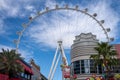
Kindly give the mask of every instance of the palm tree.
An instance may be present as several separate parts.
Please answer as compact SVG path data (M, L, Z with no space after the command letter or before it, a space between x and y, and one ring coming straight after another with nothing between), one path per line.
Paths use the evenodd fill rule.
M102 43L97 43L97 47L93 48L99 53L97 54L91 55L90 58L92 58L94 60L95 66L99 65L103 65L105 68L107 73L108 71L108 74L110 70L110 66L115 65L119 64L118 63L118 61L116 57L117 53L116 51L112 49L113 47L114 46L110 45L106 42L100 42Z
M10 52L7 48L7 50L2 49L2 52L0 54L0 73L1 73L9 75L9 79L10 78L15 75L20 73L23 72L24 69L23 68L21 64L17 62L19 61L18 60L22 59L21 58L20 55L15 53L15 50L10 50Z

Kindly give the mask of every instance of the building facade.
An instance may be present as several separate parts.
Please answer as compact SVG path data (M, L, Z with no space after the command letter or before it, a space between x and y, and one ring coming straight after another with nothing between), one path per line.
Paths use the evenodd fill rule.
M41 80L48 80L42 73L41 75Z
M33 75L32 76L32 80L41 80L40 67L37 65L35 63L33 59L31 59L30 63L32 67Z
M47 80L47 78L41 73L40 72L40 67L35 63L33 59L31 59L30 63L32 67L33 74L31 80Z
M86 33L88 34L83 33L79 34L81 35L75 36L75 39L73 45L71 47L71 59L72 73L77 74L78 80L84 80L88 77L92 76L93 74L97 74L97 76L100 76L103 72L104 74L104 70L102 66L103 65L99 65L96 67L94 67L94 62L91 58L90 60L90 55L95 54L97 54L97 51L94 50L94 47L96 47L98 42L97 38L96 40L96 35L94 35L91 33ZM120 65L118 66L112 67L112 68L115 72L116 73L120 73ZM115 45L113 48L114 49L119 48L117 44L117 48Z
M25 61L23 59L19 59L18 61L17 59L18 64L21 64L23 66L24 70L25 71L19 74L16 74L16 73L12 75L10 79L9 79L9 75L7 74L2 74L1 72L0 76L0 80L28 80L32 80L31 77L33 74L33 72L30 65Z
M24 68L24 72L20 74L20 78L22 80L32 80L31 77L33 74L33 72L30 65L25 61L22 59L18 61L23 67ZM19 79L15 79L15 80L19 80Z

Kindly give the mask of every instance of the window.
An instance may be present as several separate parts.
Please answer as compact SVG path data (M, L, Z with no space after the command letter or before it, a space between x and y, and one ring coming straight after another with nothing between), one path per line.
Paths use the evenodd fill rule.
M85 60L81 60L81 73L85 73L84 61Z
M102 65L98 65L97 69L98 67L98 73L102 74L103 68L102 70Z
M74 74L80 74L80 62L79 61L75 61L73 64L74 70Z
M90 61L89 59L85 59L85 60L79 60L79 61L76 61L72 63L72 73L74 73L74 74L91 74L92 73L102 74L104 72L104 69L103 66L101 64L97 66L94 65L94 60L91 59ZM111 69L114 73L120 73L120 63L117 65L116 66L112 66ZM120 61L119 62L120 62Z
M84 60L85 73L87 74L90 73L90 64L89 60Z
M115 65L117 66L113 66L113 72L116 73L120 73L120 65Z
M97 67L94 66L94 60L91 59L90 62L90 73L96 73L97 71Z
M21 77L24 77L24 73L21 73Z

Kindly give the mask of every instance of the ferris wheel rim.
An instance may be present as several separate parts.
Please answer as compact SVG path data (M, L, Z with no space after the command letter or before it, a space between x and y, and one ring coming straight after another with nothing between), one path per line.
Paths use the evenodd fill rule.
M52 9L50 9L47 7L46 6L46 10L42 12L38 11L40 12L36 13L38 14L33 17L29 17L29 21L26 23L22 24L23 29L21 31L17 32L18 36L18 39L16 40L14 40L14 42L16 45L16 51L18 54L18 50L21 38L23 34L23 33L26 29L34 20L42 15L47 14L49 12L61 10L67 10L76 11L84 14L88 16L93 19L93 20L97 22L98 25L99 23L99 25L102 29L103 30L106 37L108 44L110 41L110 37L109 39L108 33L110 30L109 28L107 32L107 28L106 30L103 25L104 21L104 20L99 21L96 17L98 15L94 16L96 15L91 15L90 12L89 14L87 10L89 10L87 8L83 10L77 8L79 7L77 6L74 8L67 7L69 6L67 5L64 7L58 7L58 5L56 5L56 7ZM96 14L95 12L94 14Z

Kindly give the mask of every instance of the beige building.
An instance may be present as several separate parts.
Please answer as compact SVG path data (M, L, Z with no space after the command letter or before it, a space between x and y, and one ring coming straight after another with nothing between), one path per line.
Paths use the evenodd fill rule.
M73 45L71 47L71 60L72 72L73 74L77 74L78 78L78 80L84 80L89 77L93 75L94 73L98 75L95 76L100 76L103 72L104 70L102 66L100 65L98 65L95 69L93 62L94 61L90 59L90 55L93 54L97 54L97 53L94 49L95 46L96 48L98 40L96 39L96 35L94 35L91 33L86 33L88 34L83 33L79 34L81 35L75 36L75 39ZM119 74L120 72L120 66L116 67L118 68L114 68L112 69L116 69ZM116 47L112 48L115 49L115 48Z
M31 80L49 80L41 73L40 72L40 67L35 63L33 59L31 59L30 63L32 68L33 74Z
M32 67L33 74L31 80L41 80L40 67L37 65L35 63L33 59L31 59L30 63Z

